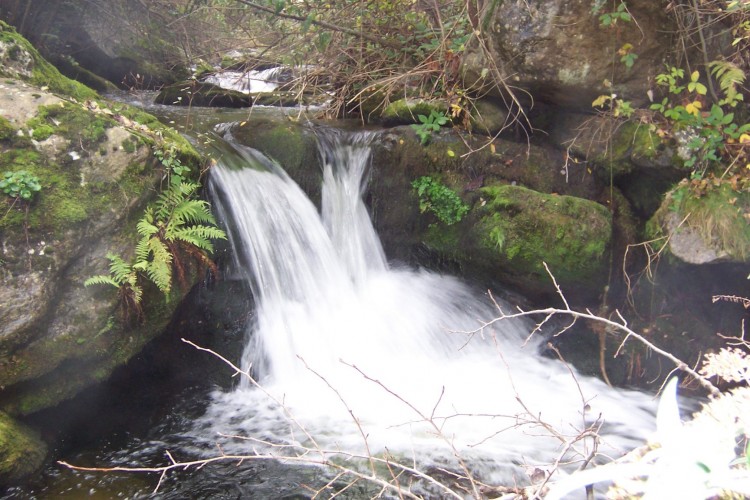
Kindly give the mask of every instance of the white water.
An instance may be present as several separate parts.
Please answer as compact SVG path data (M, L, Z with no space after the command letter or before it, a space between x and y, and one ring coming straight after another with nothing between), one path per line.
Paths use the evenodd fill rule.
M485 298L457 279L426 271L389 267L362 200L366 181L371 135L326 134L321 142L325 166L321 214L283 170L252 150L237 147L246 169L231 168L228 156L213 169L211 184L220 218L232 221L230 238L236 250L236 265L251 285L257 308L242 362L244 370L251 367L263 390L245 381L233 392L217 393L197 431L205 436L220 433L356 453L387 451L423 467L438 463L450 466L456 453L469 460L473 471L488 480L528 483L525 466L553 463L563 447L560 441L534 422L535 416L555 427L563 435L572 436L601 414L604 421L605 452L616 455L641 443L654 428L651 396L609 388L597 379L576 375L560 362L538 356L539 337L525 342L534 325L521 321L503 321L472 335L460 332L472 331L498 314ZM246 441L229 439L221 445L226 452L251 453L270 449ZM587 453L583 442L574 449ZM572 451L572 460L583 458ZM514 306L501 304L507 312Z
M279 85L279 76L284 71L284 67L276 67L259 71L253 70L245 72L235 71L225 71L207 76L204 80L204 82L216 85L225 89L234 90L248 94L252 93L271 92L275 90Z

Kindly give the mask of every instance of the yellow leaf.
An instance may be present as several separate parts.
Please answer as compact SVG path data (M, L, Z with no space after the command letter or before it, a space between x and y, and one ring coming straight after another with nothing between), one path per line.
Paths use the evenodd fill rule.
M455 155L455 154L451 149L447 149L447 155L450 157L454 157Z
M490 146L490 150L492 154L495 154L496 150L494 143L491 143Z
M702 106L702 104L698 101L693 101L685 106L686 111L691 114L695 116L699 116L698 115Z
M602 107L606 105L612 98L610 95L601 95L595 99L592 103L592 107Z
M628 43L625 43L618 51L618 55L623 56L628 54L633 48L632 44Z
M244 127L247 123L246 121L242 121L240 124L240 127Z
M750 134L743 133L740 137L739 139L739 143L741 144L750 143Z

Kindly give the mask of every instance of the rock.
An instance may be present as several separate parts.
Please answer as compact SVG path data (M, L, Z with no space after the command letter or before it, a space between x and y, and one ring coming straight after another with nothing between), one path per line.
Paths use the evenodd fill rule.
M158 104L210 107L228 107L233 108L253 106L253 99L250 95L234 90L225 89L213 84L199 82L195 80L190 80L171 85L163 88L156 97L154 102Z
M606 183L612 179L614 185L619 188L641 216L647 219L651 217L661 203L665 193L685 175L685 169L676 158L674 148L653 131L650 124L633 121L625 121L610 116L594 115L563 111L555 116L550 133L551 140L567 154L571 163L580 163Z
M471 112L471 129L475 132L491 136L497 134L509 125L508 114L506 109L501 105L489 98L482 98L475 101Z
M592 2L587 0L553 0L549 1L505 0L487 2L482 17L481 28L488 51L484 52L476 45L469 47L462 68L467 84L481 86L488 68L496 66L509 85L530 93L534 100L565 106L590 109L592 101L600 95L614 93L637 104L645 102L650 76L661 72L672 51L671 34L677 32L673 19L666 13L663 4L649 0L628 0L627 7L635 21L619 21L612 27L602 26L598 16L612 9L606 1L599 14L592 13ZM632 68L627 68L617 53L625 43L630 43L638 59ZM492 90L499 97L498 90Z
M606 283L612 232L612 218L607 208L597 203L580 198L540 193L521 186L505 185L493 185L479 189L479 197L471 211L471 215L454 229L432 226L427 234L426 243L435 250L458 261L463 266L476 266L506 283L513 284L532 294L554 293L553 281L545 268L545 263L560 286L567 291L575 290L576 295L599 293Z
M20 480L38 470L43 463L48 448L36 432L0 411L0 484L7 484Z
M419 99L404 98L391 103L383 109L379 121L386 126L391 126L407 124L420 124L419 115L428 117L433 113L447 113L447 106L445 102L430 101Z
M318 153L315 138L310 128L286 118L277 116L266 117L253 115L249 117L247 121L232 124L231 133L235 140L244 145L254 148L277 161L308 195L315 202L320 202L320 187L322 182L323 172Z
M155 10L141 1L119 0L104 2L92 2L76 0L51 4L45 0L29 0L23 9L13 0L0 0L0 11L6 13L8 22L22 29L22 34L43 51L43 55L62 69L67 76L92 84L105 91L109 86L102 79L121 87L155 88L187 76L185 55L180 45L162 25L165 21Z
M659 241L667 238L669 252L684 263L695 264L730 263L740 264L750 262L750 194L745 190L734 190L728 182L714 186L708 181L683 181L666 196L661 206L649 222L650 238ZM692 192L696 187L707 191L699 196Z
M666 233L671 235L668 248L672 255L686 263L693 264L708 264L727 260L729 256L725 249L719 248L716 241L706 241L696 229L688 225L682 226L683 221L680 218L679 214L671 212L664 217L664 229Z
M0 61L0 109L4 110L0 140L0 173L24 170L38 179L41 188L30 201L20 201L0 193L0 202L4 215L0 220L0 357L0 410L12 415L28 415L72 397L83 388L106 378L116 366L123 364L163 330L183 292L176 290L166 299L156 290L146 290L144 301L145 323L133 325L122 319L118 291L82 286L86 278L108 272L107 252L125 255L132 253L137 239L135 225L147 203L155 197L165 171L152 154L154 147L173 150L180 161L198 173L200 162L196 152L179 134L157 123L156 118L123 105L112 105L98 99L96 93L59 75L28 43L7 26L0 24L0 44L7 59ZM33 83L44 79L44 86ZM76 95L64 94L67 89Z

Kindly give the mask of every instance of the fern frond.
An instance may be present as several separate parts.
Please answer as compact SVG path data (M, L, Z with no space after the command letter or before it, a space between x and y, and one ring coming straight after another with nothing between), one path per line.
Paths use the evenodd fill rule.
M180 229L173 233L173 239L192 245L207 252L212 253L214 249L213 244L211 240L216 239L226 239L225 232L218 228L200 225Z
M201 200L187 200L177 206L173 216L179 216L180 219L188 223L208 223L215 225L216 223L214 217L210 211L208 202Z
M734 101L738 94L738 87L742 85L746 78L745 72L739 67L730 61L722 60L716 60L709 63L711 73L716 79L718 83L728 100Z
M110 261L109 269L111 278L120 285L124 283L128 282L128 278L132 271L131 265L123 260L120 256L108 252L107 257Z
M200 186L199 184L186 182L182 182L179 184L171 186L165 191L161 193L154 204L155 214L158 220L165 220L169 219L177 206L189 199Z
M134 301L137 306L141 303L142 295L143 292L141 287L139 286L134 282L131 286L130 284L130 289L132 292L132 296Z
M116 288L120 288L121 284L109 276L107 275L98 275L89 278L84 281L84 286L87 287L93 285L110 285Z
M136 263L133 267L135 268L140 263L148 261L150 252L149 243L152 237L145 236L140 239L136 245L135 252L135 261Z
M143 237L149 237L158 232L158 227L153 224L153 220L149 221L145 216L138 221L136 226L138 234Z
M172 262L173 256L169 249L163 242L156 238L149 239L148 247L153 258L144 269L150 280L164 293L168 293L171 289L172 275Z

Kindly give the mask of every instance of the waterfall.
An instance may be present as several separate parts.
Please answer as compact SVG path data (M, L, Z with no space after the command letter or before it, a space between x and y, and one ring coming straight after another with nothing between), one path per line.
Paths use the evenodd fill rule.
M247 94L251 93L272 92L281 84L283 80L288 78L289 69L284 67L275 67L263 70L253 70L244 72L236 71L224 71L219 73L208 75L203 81L226 89L239 91Z
M602 450L614 455L640 444L653 429L652 398L640 393L610 388L597 379L578 374L559 361L539 356L540 335L528 336L535 326L523 320L507 320L478 331L483 323L497 316L496 305L459 279L424 270L389 266L362 199L367 181L372 134L317 131L324 181L320 211L276 162L251 149L235 145L233 154L224 154L211 172L210 187L219 217L227 223L235 255L235 267L248 282L257 305L242 362L243 369L251 370L262 389L246 381L230 392L217 392L195 431L205 436L238 435L317 450L324 449L353 453L393 453L421 466L453 467L458 454L483 478L523 483L528 481L524 467L554 462L564 445L558 437L569 436L601 417ZM221 444L225 452L248 453L262 445L228 438ZM585 459L583 450L567 453L572 461ZM547 430L539 420L555 428L558 435ZM497 301L506 312L515 306Z

